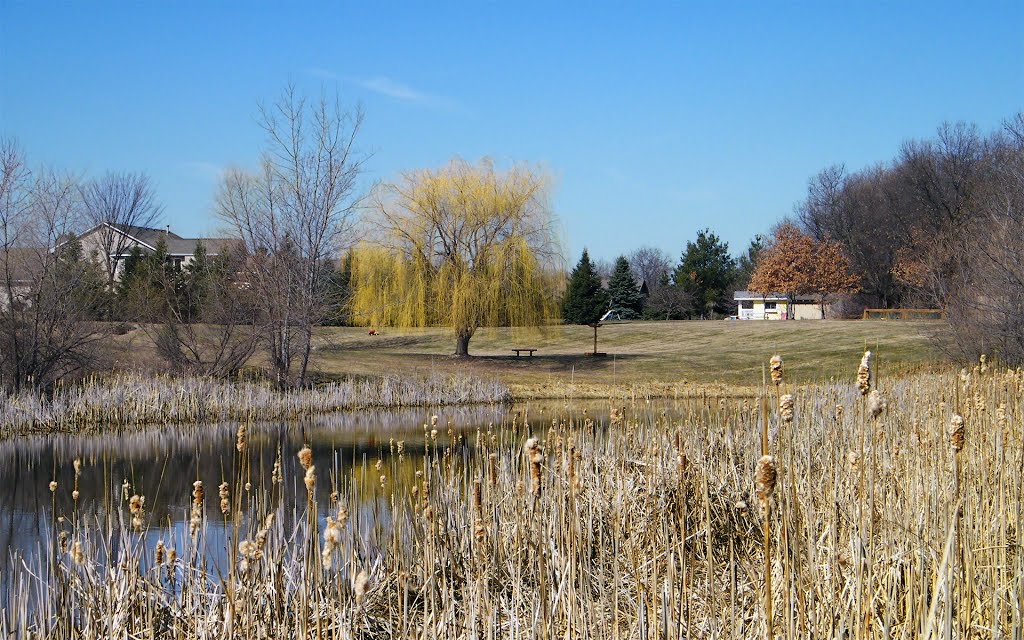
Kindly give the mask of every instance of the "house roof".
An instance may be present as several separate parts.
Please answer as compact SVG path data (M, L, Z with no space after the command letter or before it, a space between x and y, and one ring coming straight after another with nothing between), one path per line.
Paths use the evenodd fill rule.
M782 301L786 301L789 297L784 293L771 293L763 294L758 292L748 291L734 291L734 301L747 300L754 300L773 301L777 302ZM799 294L794 296L794 302L799 303L819 303L819 298L815 295Z
M110 227L142 244L147 248L154 249L161 240L165 243L169 256L186 256L193 255L197 242L202 241L209 255L218 255L239 241L233 238L184 238L170 231L169 228L161 229L123 225L109 224Z

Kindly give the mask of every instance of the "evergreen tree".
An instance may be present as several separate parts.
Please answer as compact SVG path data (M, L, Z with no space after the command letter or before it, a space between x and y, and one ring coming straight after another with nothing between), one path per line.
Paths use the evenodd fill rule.
M616 310L622 319L635 319L640 317L643 301L638 285L633 275L629 262L625 256L619 256L616 261L608 283L611 309Z
M691 304L688 316L692 318L713 318L715 314L727 314L731 308L730 290L735 278L736 266L734 259L729 255L728 243L724 242L707 228L698 232L696 242L688 242L673 278L675 285L690 295Z
M562 317L564 322L568 324L582 324L595 326L608 308L609 298L608 292L602 288L600 277L597 273L585 248L580 259L570 276L562 303Z
M757 234L751 241L746 251L738 257L736 267L735 285L737 289L746 289L756 268L760 256L765 247L765 239L763 235Z
M180 292L180 312L183 323L198 322L203 312L214 275L212 265L203 242L198 239L193 252L193 259L183 270L180 277L181 281Z

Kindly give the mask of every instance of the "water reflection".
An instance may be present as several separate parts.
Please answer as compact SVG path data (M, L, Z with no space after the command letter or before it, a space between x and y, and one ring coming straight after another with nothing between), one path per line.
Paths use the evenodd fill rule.
M438 415L437 444L442 447L452 445L455 457L470 455L477 432L508 435L513 424L522 426L528 418L531 430L543 430L555 419L577 419L584 413L602 423L608 415L608 403L537 403L530 405L363 411L337 414L301 423L252 424L248 433L249 472L243 475L243 486L234 486L237 424L207 425L199 428L175 426L116 436L42 436L0 441L0 584L6 583L14 562L32 561L50 544L53 527L66 529L75 518L99 531L110 530L105 524L128 520L123 483L128 482L128 492L145 496L147 531L140 542L151 549L158 539L179 546L189 533L191 494L195 480L202 480L205 490L206 546L214 569L222 569L228 528L219 507L218 486L227 479L231 492L244 491L244 481L252 484L252 496L269 486L274 461L281 460L283 513L295 517L305 509L306 494L296 453L307 442L312 449L318 480L317 499L322 512L327 510L332 479L347 478L362 485L360 493L367 500L383 500L388 490L378 490L380 474L396 485L409 484L428 444L431 415ZM375 510L379 517L388 518L388 509L366 503L349 508ZM116 556L118 540L116 536L104 542ZM399 441L403 442L402 465L394 454ZM76 480L73 463L76 458L83 462ZM49 491L51 479L57 482L56 492ZM381 472L374 467L378 458L383 462Z

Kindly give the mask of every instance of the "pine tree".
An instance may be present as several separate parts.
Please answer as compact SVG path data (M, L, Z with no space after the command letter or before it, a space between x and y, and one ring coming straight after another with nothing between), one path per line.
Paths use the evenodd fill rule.
M609 297L607 291L602 288L600 276L596 272L585 248L581 257L571 274L562 303L562 313L563 321L568 324L596 325L608 308Z
M616 310L622 319L635 319L640 317L643 301L638 285L633 275L629 262L625 256L619 256L616 261L608 283L611 309Z
M734 280L736 267L735 262L728 252L728 243L723 242L707 228L698 232L696 242L689 242L674 275L675 286L680 287L691 296L690 318L705 318L727 313L731 307L731 301L727 295Z

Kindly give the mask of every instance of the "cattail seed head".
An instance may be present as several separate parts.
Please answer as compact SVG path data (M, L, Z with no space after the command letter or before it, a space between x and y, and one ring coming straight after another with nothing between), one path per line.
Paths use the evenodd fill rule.
M312 466L312 459L313 461L312 451L308 445L304 445L302 449L298 453L298 458L302 467L307 470Z
M857 384L862 396L866 396L870 390L871 381L870 379L871 375L870 362L872 355L871 351L865 351L857 371Z
M783 362L780 355L776 354L770 358L770 373L772 382L777 386L782 384L783 378Z
M794 403L794 398L792 394L785 394L780 397L779 406L780 416L785 423L791 423L794 418L794 411L793 407Z
M353 590L357 603L361 602L367 593L369 580L368 576L365 570L361 570L355 577L353 581Z
M82 464L81 460L79 458L75 458L73 462L74 471L76 476L80 475Z
M964 419L959 414L954 414L950 420L949 435L950 446L954 452L958 453L963 449L965 442L965 438L966 432Z
M312 492L315 486L316 479L315 476L315 465L311 465L306 468L306 471L304 477L304 483L306 487L308 492Z
M884 409L885 405L877 389L871 391L868 396L868 409L873 419L877 419Z
M536 437L531 437L525 442L524 449L530 464L531 486L531 493L536 497L540 497L541 487L541 464L543 460L543 453Z
M163 564L165 557L165 547L164 543L161 538L157 543L154 550L154 565L159 566Z
M49 491L54 494L56 490L58 486L56 481L54 480L53 480L49 482Z
M230 499L229 486L227 482L222 482L219 486L218 494L220 499L220 509L223 515L227 516L230 510Z
M237 431L236 438L236 448L239 453L243 452L246 446L247 440L247 428L244 423L239 426Z
M193 489L192 493L193 499L193 503L201 506L204 496L204 492L203 483L200 479L193 482Z
M75 564L83 565L85 558L80 542L76 540L72 542L70 553L70 557Z
M755 471L755 487L758 500L762 510L767 510L768 502L772 495L775 489L777 478L777 474L776 463L773 457L769 455L765 455L758 460Z

